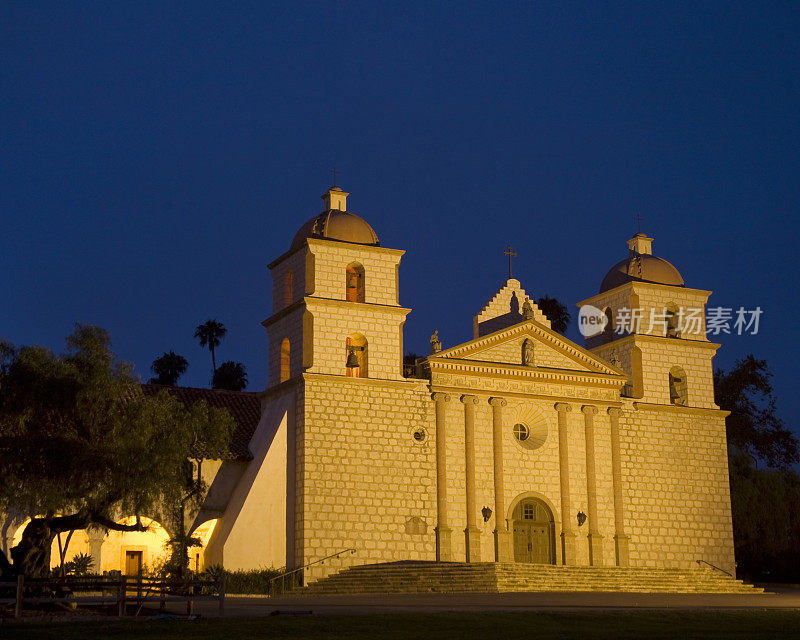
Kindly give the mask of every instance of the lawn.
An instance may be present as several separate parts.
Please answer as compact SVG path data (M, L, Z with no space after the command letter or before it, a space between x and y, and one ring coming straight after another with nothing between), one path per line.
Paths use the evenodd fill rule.
M48 625L0 623L0 636L5 640L25 639L84 640L95 638L124 639L145 637L149 640L240 638L251 640L266 639L322 638L327 640L394 639L407 638L445 640L459 638L578 638L582 640L634 638L696 638L701 639L726 638L800 638L800 611L775 610L737 611L668 611L583 612L448 613L414 613L385 615L239 618L192 620L135 620L99 622L61 622Z

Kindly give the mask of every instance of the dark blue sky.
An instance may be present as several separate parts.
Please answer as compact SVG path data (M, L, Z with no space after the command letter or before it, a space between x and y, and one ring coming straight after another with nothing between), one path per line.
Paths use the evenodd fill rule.
M461 2L349 3L330 1L319 3L82 3L6 2L0 10L0 257L0 334L19 344L41 343L60 351L74 322L93 323L110 330L117 352L147 378L152 359L171 348L191 361L183 385L207 385L211 359L191 338L195 325L212 317L230 329L217 357L245 362L253 391L266 386L265 333L260 324L271 308L266 264L287 249L298 226L318 212L334 165L341 169L340 184L350 192L349 209L370 221L385 246L408 249L401 266L401 302L414 309L406 325L406 349L424 352L435 327L447 347L471 337L471 318L506 278L505 245L511 241L519 253L514 272L533 295L551 294L570 305L595 293L606 270L624 256L637 212L643 217L642 230L655 237L654 252L677 265L689 286L714 290L711 304L764 308L759 336L725 337L716 363L726 367L748 352L767 359L776 375L780 412L788 419L800 409L794 382L798 341L797 248L799 185L800 10L796 3L471 3Z

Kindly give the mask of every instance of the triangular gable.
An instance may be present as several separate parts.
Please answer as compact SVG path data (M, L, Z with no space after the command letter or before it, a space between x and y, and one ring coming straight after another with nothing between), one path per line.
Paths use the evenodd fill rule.
M612 375L627 375L624 371L614 366L535 320L529 320L442 351L428 357L429 361L440 359L452 359L482 362L491 362L497 364L522 365L522 346L525 339L531 340L533 344L535 367L562 369Z

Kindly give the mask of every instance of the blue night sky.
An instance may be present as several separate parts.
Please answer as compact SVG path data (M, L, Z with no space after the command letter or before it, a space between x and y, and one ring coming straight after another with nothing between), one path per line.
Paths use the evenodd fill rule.
M386 247L407 249L401 265L401 303L414 309L406 324L406 350L425 353L435 327L447 347L471 338L471 320L508 275L503 249L510 241L519 253L514 273L533 296L552 295L570 305L595 293L607 269L624 256L639 213L643 231L654 237L654 253L676 264L690 287L714 290L711 305L764 309L758 336L724 336L716 365L726 367L749 352L768 360L775 377L780 412L787 420L800 410L794 383L797 348L797 214L799 207L800 8L794 3L487 3L350 3L331 0L321 3L5 2L0 10L0 301L0 334L17 344L42 344L59 351L76 321L109 329L117 352L147 378L152 359L172 348L191 362L181 385L207 386L211 360L191 336L196 325L215 317L230 330L217 356L246 364L252 391L266 386L266 335L260 323L271 311L267 264L287 249L298 226L321 210L320 196L331 183L330 167L338 167L350 210L368 219Z

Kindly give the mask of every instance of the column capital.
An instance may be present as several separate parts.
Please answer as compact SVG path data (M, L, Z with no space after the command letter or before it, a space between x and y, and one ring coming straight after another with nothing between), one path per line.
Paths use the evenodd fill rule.
M476 405L480 402L477 397L473 395L469 395L465 394L460 397L461 402L466 405L470 404L472 405Z
M615 417L619 417L621 414L621 409L618 407L609 407L607 410L608 414Z
M598 411L597 407L593 405L582 405L581 410L584 414L589 415L595 415L599 412Z
M492 406L498 406L503 407L507 406L507 400L501 397L490 397L488 403Z
M450 402L450 397L447 393L441 392L435 392L431 394L431 398L436 402Z
M554 405L556 410L559 412L570 412L572 409L571 405L567 403L559 402Z

